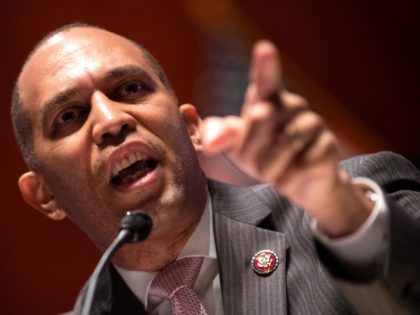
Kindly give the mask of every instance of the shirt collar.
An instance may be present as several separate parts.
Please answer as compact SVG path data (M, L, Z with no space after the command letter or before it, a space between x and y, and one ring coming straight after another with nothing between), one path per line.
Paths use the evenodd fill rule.
M184 247L179 254L178 258L189 256L201 256L213 258L217 258L213 231L212 216L213 211L210 196L208 195L205 208L199 223L197 227ZM121 276L128 286L136 296L145 306L147 309L147 291L150 284L157 273L158 272L149 272L133 270L127 270L117 266L115 266Z

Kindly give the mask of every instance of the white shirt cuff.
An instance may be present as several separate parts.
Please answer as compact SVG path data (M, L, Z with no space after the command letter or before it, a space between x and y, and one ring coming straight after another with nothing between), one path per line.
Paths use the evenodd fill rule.
M389 226L388 222L389 218L388 208L386 204L384 194L378 185L373 181L367 178L354 178L353 183L366 186L372 190L375 196L375 204L371 213L364 223L353 233L344 237L338 238L331 238L321 231L317 224L317 222L314 218L311 223L311 228L316 238L339 259L346 263L350 264L365 265L374 263L378 256L382 254L384 249L389 231Z

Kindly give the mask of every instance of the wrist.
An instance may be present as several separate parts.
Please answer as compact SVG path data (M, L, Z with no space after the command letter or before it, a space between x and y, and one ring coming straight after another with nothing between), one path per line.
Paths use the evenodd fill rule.
M349 235L356 231L366 220L373 210L377 196L369 186L361 183L353 183L343 171L344 174L340 175L340 179L332 191L328 202L318 217L315 217L321 229L331 238L337 238Z

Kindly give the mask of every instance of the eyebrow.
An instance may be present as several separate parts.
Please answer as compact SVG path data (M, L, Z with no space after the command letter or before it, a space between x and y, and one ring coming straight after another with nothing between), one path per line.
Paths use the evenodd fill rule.
M138 66L134 65L127 65L125 66L117 67L112 69L105 74L105 84L108 84L113 81L126 77L136 77L140 78L153 89L156 87L156 83L150 75L142 68ZM60 92L54 96L46 102L42 112L42 124L45 130L48 119L58 106L65 103L72 98L80 94L79 88L74 87Z
M123 66L112 69L108 72L105 74L106 81L110 81L117 80L124 77L130 76L135 77L139 77L146 81L146 82L154 87L155 83L151 76L142 68L138 66L134 65L125 65L127 66Z

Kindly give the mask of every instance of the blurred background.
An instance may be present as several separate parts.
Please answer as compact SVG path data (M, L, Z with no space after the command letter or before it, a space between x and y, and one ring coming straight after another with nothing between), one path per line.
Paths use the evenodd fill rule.
M420 47L419 2L415 0L394 2L355 0L351 1L317 0L212 0L156 1L78 0L44 1L17 0L0 2L1 39L3 43L0 50L2 75L0 90L5 112L0 116L1 157L0 170L1 180L0 259L0 314L57 314L71 309L78 292L96 264L99 255L87 238L68 222L53 222L31 209L22 201L16 185L17 179L25 170L13 138L9 112L11 90L24 59L36 42L53 29L70 22L80 21L105 27L142 43L161 61L181 102L190 102L196 104L203 116L211 114L225 115L239 112L246 83L249 55L253 42L259 38L268 38L278 46L281 53L286 85L289 89L303 94L342 140L343 157L381 150L393 150L406 156L420 166L420 152L418 136L420 93ZM207 165L213 177L220 176Z

